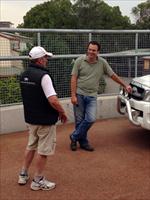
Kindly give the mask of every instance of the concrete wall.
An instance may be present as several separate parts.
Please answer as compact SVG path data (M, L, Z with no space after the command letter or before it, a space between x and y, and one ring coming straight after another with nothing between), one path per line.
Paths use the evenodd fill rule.
M0 107L0 134L5 133L14 132L19 131L26 130L26 126L24 121L23 106L21 105L15 105L17 106Z
M0 107L0 134L22 131L27 129L24 121L23 106L21 105L14 105L16 106ZM97 104L98 102L97 111L97 119L105 119L109 118L120 117L120 115L121 114L117 113L116 105L116 101L117 97L115 96L105 96L101 97L98 97ZM74 119L72 105L70 101L70 99L65 99L61 101L61 102L63 106L66 111L68 118L68 123L70 123L74 122Z

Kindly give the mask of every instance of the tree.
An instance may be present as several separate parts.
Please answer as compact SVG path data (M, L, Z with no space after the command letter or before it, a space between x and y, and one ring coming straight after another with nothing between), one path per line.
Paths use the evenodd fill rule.
M77 17L78 23L78 28L91 29L122 29L127 28L131 25L128 17L123 17L121 14L119 7L112 7L108 5L102 0L77 0L75 4L74 5L74 9Z
M51 0L38 5L32 8L26 14L23 19L24 19L24 23L20 25L19 26L19 27L28 28L72 28L72 25L75 23L73 15L72 5L70 1L71 0Z
M38 5L34 7L29 11L28 11L24 17L24 23L18 26L18 27L27 28L52 28L79 29L129 29L131 25L129 18L126 16L122 16L121 12L119 8L120 7L112 7L108 5L102 0L82 0L72 1L73 3L72 4L70 0L51 0Z
M138 29L150 29L150 0L147 0L146 2L139 4L138 5L138 6L133 8L132 10L132 14L136 17L136 25Z

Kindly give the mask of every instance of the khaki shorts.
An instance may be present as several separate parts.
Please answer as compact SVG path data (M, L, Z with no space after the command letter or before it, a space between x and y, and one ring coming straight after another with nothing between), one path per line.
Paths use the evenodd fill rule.
M43 155L50 155L54 154L56 145L56 125L47 126L45 125L36 125L28 124L29 132L29 137L27 147L28 150L37 150L38 154Z

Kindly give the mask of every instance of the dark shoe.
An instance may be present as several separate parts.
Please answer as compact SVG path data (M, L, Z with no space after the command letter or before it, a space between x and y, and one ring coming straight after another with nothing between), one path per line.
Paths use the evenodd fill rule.
M89 145L80 146L81 149L88 151L94 151L94 148L88 144Z
M72 151L76 151L77 149L77 142L76 141L72 139L71 134L70 137L71 142L70 147Z

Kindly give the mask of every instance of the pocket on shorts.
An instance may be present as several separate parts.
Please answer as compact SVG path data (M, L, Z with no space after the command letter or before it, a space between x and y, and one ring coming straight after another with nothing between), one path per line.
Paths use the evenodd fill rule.
M56 127L55 125L51 125L53 126L41 127L43 128L41 132L40 134L39 132L39 138L38 153L44 155L49 155L54 154L56 145Z

